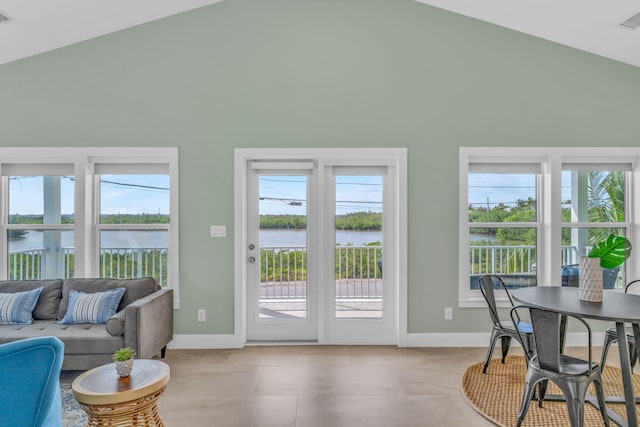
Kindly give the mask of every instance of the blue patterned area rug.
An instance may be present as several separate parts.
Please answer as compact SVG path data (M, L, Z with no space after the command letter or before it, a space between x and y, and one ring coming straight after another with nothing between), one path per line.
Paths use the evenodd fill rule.
M71 384L63 384L61 386L62 414L62 427L82 427L86 425L88 418L87 414L82 409L74 398L71 388Z

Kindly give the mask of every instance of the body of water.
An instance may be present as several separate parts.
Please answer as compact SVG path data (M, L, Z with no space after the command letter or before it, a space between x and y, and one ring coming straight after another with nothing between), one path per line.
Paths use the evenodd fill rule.
M168 248L167 233L163 231L103 231L101 237L103 248ZM306 230L260 230L260 246L306 246ZM358 231L336 231L336 243L342 245L351 244L355 246L360 246L369 243L382 241L382 232ZM10 241L10 251L21 251L44 248L44 231L29 231L23 238ZM61 231L61 247L74 247L73 231Z
M168 233L165 231L159 231L155 230L151 231L139 230L124 231L116 230L110 230L101 232L101 248L168 248ZM10 240L9 247L9 251L23 251L44 248L45 231L28 231L24 238ZM65 248L74 247L74 235L73 231L60 231L61 246ZM48 232L46 233L56 234L56 232Z
M471 233L469 236L471 242L478 241L484 241L493 242L497 240L495 236L483 234L475 234Z
M306 230L273 230L260 230L260 246L306 246ZM378 241L382 243L382 232L358 231L336 231L336 243L342 245L346 245L350 243L355 246L358 246Z

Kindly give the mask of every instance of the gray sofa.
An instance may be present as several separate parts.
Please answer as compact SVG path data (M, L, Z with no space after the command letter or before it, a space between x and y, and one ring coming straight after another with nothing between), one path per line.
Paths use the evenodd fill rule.
M65 280L34 280L0 281L0 293L8 293L21 292L43 287L32 315L34 320L32 324L18 324L0 325L0 344L21 339L40 336L56 336L66 345L62 370L85 370L112 362L112 355L115 350L128 346L135 350L138 358L151 358L158 355L164 356L166 346L173 338L173 291L169 289L161 289L154 278L126 279L92 278L74 278ZM107 324L59 324L58 320L62 319L66 312L69 300L69 294L72 289L88 293L102 292L121 286L126 289L115 315L108 319Z

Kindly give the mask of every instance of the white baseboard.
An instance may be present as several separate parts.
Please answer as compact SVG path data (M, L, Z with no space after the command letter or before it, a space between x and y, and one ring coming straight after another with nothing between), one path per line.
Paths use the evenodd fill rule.
M174 335L172 341L167 346L168 349L224 349L241 348L244 346L244 342L239 342L238 338L232 334L218 334L214 335Z
M490 339L490 333L409 333L407 336L407 347L486 347ZM577 346L587 346L588 341L586 333L568 333L565 345L570 347ZM604 333L592 333L592 346L600 346L604 341Z
M490 337L490 333L408 333L407 338L407 347L487 347ZM220 335L174 335L173 340L168 344L167 349L226 349L241 348L248 344L235 335L231 334L224 334ZM566 346L587 346L587 333L569 333L566 340ZM592 334L592 342L594 346L600 346L604 341L604 333L598 333ZM350 345L357 345L362 343L345 343L339 344ZM309 345L308 341L300 344ZM296 345L295 341L290 343L290 345ZM514 341L512 345L518 345Z

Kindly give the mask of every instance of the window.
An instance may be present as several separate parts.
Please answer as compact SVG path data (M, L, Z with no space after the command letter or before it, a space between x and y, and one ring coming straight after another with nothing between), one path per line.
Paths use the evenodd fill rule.
M631 168L629 164L608 165L604 164L580 164L564 163L562 175L562 286L578 286L578 257L587 255L592 246L612 234L627 236L626 214L627 210L625 194L627 171ZM623 288L626 283L624 264L614 269L604 271L603 284L605 288Z
M120 278L154 276L163 287L167 285L170 216L169 211L169 197L170 187L168 169L160 165L145 165L147 170L137 174L128 171L122 174L107 174L110 168L97 165L96 172L102 172L95 177L99 184L99 211L98 238L100 251L99 276Z
M2 223L0 277L6 279L37 279L83 277L131 278L149 276L155 277L162 286L171 286L177 294L178 264L178 241L177 202L177 150L172 148L60 148L56 149L36 148L1 148L2 160L0 167L2 182L0 203Z
M631 200L640 196L633 194L631 181L640 149L514 148L461 148L460 153L460 264L459 293L461 306L479 306L483 301L477 286L477 278L483 274L499 274L510 288L530 286L578 286L578 258L587 254L593 245L612 233L625 236L633 242ZM604 273L605 288L622 288L633 267L624 265Z
M35 165L15 164L5 164L2 169L5 181L8 181L8 223L6 232L8 256L8 278L16 280L21 279L29 279L74 277L74 181L70 175L73 171L73 164L52 165L46 170Z
M470 255L469 264L469 285L471 289L478 289L477 282L479 276L486 274L500 274L508 287L535 286L537 281L536 270L537 237L539 228L537 202L537 183L540 175L530 166L508 167L508 165L471 165L468 181L468 230Z

